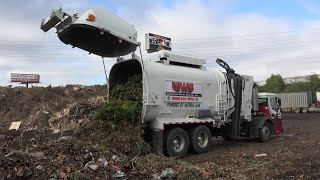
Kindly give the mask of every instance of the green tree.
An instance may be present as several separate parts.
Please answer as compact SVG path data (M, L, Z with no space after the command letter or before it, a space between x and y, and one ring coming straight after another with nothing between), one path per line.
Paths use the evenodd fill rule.
M312 74L314 75L310 75L308 78L309 82L309 90L313 92L314 93L318 91L320 91L320 79L318 75L316 74Z
M266 81L266 83L262 88L265 92L278 93L283 92L285 90L286 86L284 81L281 75L280 74L276 75L272 74Z
M297 82L295 83L294 83L286 85L285 93L286 92L295 92L310 91L310 83L308 82Z
M265 89L264 86L259 86L258 84L257 88L258 86L258 92L267 92L263 89Z

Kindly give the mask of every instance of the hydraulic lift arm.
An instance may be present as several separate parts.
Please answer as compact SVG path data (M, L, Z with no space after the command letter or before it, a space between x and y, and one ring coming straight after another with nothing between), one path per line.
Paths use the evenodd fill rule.
M49 31L52 28L57 26L57 30L64 28L67 26L72 22L78 18L78 15L76 14L72 15L72 16L62 11L62 9L58 9L60 10L52 10L51 15L47 18L42 20L41 25L41 29L45 32Z

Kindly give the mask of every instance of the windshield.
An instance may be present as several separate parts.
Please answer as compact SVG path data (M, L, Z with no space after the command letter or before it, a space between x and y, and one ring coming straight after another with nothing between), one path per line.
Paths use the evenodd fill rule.
M269 105L268 104L268 98L259 98L259 104Z

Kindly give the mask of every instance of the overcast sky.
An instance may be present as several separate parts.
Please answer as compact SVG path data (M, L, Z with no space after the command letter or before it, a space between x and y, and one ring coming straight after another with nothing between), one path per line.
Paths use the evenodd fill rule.
M40 30L41 19L47 17L52 9L62 7L67 13L82 12L88 9L98 7L108 9L122 17L135 26L138 31L139 39L144 45L144 34L150 32L167 36L172 38L173 50L182 53L207 59L208 69L213 70L221 69L215 64L215 58L221 58L228 62L239 73L252 75L256 81L265 80L271 73L280 74L284 77L307 75L314 73L320 74L320 54L319 50L320 38L320 2L315 0L265 0L255 4L250 0L150 0L146 1L138 0L81 0L12 0L0 2L0 86L7 86L11 72L26 73L39 73L43 86L51 85L82 84L88 85L95 84L104 84L105 80L102 63L100 58L77 49L73 49L59 41L53 29L47 33ZM111 59L105 59L108 72L116 60Z

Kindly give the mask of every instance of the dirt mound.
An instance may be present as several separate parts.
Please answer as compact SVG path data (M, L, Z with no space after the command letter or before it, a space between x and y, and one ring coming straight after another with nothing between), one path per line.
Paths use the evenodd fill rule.
M20 129L43 129L48 128L57 129L55 128L63 129L74 128L77 124L87 120L91 112L102 105L106 98L107 94L107 88L104 86L89 86L89 87L77 85L69 85L65 87L41 87L23 88L25 87L8 88L0 87L0 129L8 129L11 123L15 121L21 121Z

